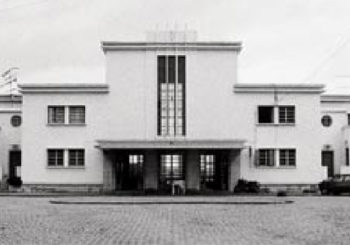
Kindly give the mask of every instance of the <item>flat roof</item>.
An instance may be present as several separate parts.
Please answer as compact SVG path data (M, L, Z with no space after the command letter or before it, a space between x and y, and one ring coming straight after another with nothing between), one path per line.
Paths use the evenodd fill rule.
M272 93L276 92L285 93L323 93L324 91L325 85L321 84L316 84L294 83L243 83L239 83L234 85L234 92L237 93Z
M350 102L350 95L348 94L323 94L325 95L321 95L321 103L324 102L336 102L345 103Z
M108 84L100 83L33 83L27 84L20 84L19 86L20 90L23 94L36 93L107 93L109 92L109 88Z
M116 50L167 50L171 49L178 50L224 50L239 51L243 48L241 42L182 42L129 42L107 41L101 41L101 47L104 52Z
M172 140L167 140L97 140L97 147L105 150L122 149L126 150L129 149L242 149L246 141L238 139L236 140L213 140L209 139L205 140Z

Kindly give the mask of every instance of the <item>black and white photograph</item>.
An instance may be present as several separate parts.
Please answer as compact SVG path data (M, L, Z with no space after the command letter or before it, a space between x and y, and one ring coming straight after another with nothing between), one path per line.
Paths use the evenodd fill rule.
M0 0L0 245L92 245L96 244L161 245L350 245L350 0L85 0Z

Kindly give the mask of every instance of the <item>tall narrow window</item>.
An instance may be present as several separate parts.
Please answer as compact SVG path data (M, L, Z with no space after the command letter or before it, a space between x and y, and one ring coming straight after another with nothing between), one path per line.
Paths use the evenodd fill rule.
M345 159L346 160L345 163L346 166L350 166L349 157L349 148L346 148L345 153L346 154Z
M200 155L201 174L201 181L203 184L214 182L215 170L215 155L210 154L208 155Z
M185 56L158 56L158 135L168 136L185 135L185 61Z

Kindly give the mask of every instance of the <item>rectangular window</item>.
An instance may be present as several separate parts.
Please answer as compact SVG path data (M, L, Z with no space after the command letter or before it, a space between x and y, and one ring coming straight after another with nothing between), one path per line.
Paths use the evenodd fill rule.
M84 166L85 164L85 153L84 149L69 149L68 152L68 159L69 157L68 165L71 166Z
M349 157L349 148L346 148L346 154L345 158L346 160L345 164L346 166L350 166Z
M349 127L350 125L350 113L348 115L347 113L348 122Z
M204 155L200 155L200 162L201 182L203 183L214 182L215 170L215 155L211 154L206 155L206 154Z
M291 124L295 123L295 107L293 106L279 106L279 123L286 124L292 123Z
M72 124L84 124L85 122L85 106L69 106L69 123Z
M160 163L160 177L161 181L176 180L184 180L183 157L181 154L167 154L165 155L161 155L160 158L161 162Z
M51 124L64 124L65 122L65 107L63 106L49 106L48 109L48 123Z
M62 149L48 149L47 152L48 157L47 158L48 162L48 166L62 166L63 168L64 162L64 150Z
M257 164L258 166L262 166L271 167L275 166L275 150L273 149L259 149L258 151Z
M274 107L272 106L258 106L258 123L274 123Z
M170 136L185 135L185 64L185 56L158 56L158 135Z
M296 166L296 150L294 149L280 149L279 156L280 160L279 164L281 165L279 166Z

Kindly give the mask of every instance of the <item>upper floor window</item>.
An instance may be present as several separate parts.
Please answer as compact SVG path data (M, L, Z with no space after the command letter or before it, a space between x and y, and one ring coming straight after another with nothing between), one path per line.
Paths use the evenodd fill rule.
M48 123L51 124L63 124L65 121L65 107L63 106L49 106L48 109Z
M332 118L328 115L326 115L322 117L321 122L324 127L330 127L332 123Z
M69 109L69 123L72 124L84 124L85 122L85 106L70 106Z
M295 107L293 106L280 106L278 107L279 111L279 123L295 123Z
M185 127L185 95L186 63L185 56L158 56L158 131L158 135L167 136L185 135L186 130Z
M258 123L274 123L274 107L272 106L258 106Z
M347 113L347 119L349 127L350 125L350 112L348 115Z
M258 120L257 120L259 124L278 124L276 123L283 124L294 124L295 122L295 106L258 106Z
M19 127L21 124L22 120L21 116L17 115L15 115L11 117L11 125L14 127Z
M85 106L48 106L48 124L85 124Z

